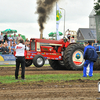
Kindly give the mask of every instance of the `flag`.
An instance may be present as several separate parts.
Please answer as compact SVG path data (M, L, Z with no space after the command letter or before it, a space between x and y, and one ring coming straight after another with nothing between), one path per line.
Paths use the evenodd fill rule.
M56 37L58 41L60 39L59 32L58 30L60 21L62 17L62 15L58 5L56 3Z

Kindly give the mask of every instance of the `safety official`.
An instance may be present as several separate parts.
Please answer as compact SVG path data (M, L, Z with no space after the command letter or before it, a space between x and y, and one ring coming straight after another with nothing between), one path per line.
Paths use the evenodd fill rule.
M15 79L18 79L19 71L19 67L21 63L21 70L22 68L21 75L21 79L24 80L25 78L25 48L26 48L24 44L23 45L24 42L21 38L19 41L19 44L15 46L15 50L16 54L15 53L16 60L16 64L15 75Z

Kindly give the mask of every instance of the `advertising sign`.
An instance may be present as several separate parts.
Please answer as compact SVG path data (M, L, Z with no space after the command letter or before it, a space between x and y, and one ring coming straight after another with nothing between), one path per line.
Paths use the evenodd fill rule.
M0 55L0 61L15 61L15 56L11 54L3 54L5 55Z

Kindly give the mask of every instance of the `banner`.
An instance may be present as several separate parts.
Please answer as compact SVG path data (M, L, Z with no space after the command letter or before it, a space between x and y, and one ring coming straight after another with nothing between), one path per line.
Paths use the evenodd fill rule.
M15 61L15 56L11 54L5 54L3 55L4 54L0 55L0 61Z
M58 30L60 21L62 17L62 15L58 5L57 4L56 2L56 37L58 41L60 39L59 32Z

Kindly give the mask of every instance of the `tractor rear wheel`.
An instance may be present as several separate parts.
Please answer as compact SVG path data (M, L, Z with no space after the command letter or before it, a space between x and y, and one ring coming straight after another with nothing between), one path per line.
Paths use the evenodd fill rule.
M32 65L32 60L27 60L26 58L25 63L25 67L30 67L28 66Z
M55 70L66 70L66 68L63 62L64 61L54 60L49 60L49 63L51 67Z
M83 58L84 46L80 44L71 44L65 49L64 53L63 60L66 68L70 70L82 70L83 69L84 59Z
M100 59L96 59L98 60L95 62L94 61L93 70L100 70Z

